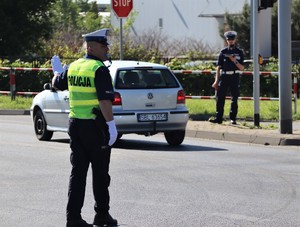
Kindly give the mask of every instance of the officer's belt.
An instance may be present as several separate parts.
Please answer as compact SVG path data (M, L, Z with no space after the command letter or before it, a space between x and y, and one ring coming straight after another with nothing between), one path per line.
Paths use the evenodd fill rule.
M241 72L237 70L233 71L222 71L222 74L229 75L238 74Z

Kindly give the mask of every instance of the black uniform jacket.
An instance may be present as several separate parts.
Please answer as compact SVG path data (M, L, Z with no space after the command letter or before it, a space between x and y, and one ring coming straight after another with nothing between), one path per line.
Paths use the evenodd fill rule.
M244 57L243 50L237 47L232 47L234 48L229 47L225 47L227 48L222 49L219 55L217 65L220 66L221 66L222 71L232 71L239 70L235 63L230 60L228 56L230 55L234 55L239 63L243 65L244 59Z

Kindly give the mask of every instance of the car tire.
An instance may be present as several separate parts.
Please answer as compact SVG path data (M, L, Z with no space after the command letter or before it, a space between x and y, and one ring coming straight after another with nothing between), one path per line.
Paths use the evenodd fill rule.
M173 146L177 146L181 144L183 142L185 135L185 130L177 130L175 131L165 132L164 134L165 138L169 145Z
M34 118L34 128L36 136L40 141L47 141L51 140L51 139L53 135L53 131L48 131L47 128L47 124L45 118L43 114L40 110L38 110L35 115Z

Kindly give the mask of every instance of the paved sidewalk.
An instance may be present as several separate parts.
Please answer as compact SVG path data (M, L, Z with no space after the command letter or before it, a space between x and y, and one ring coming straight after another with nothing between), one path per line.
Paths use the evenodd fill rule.
M300 121L293 121L293 134L281 134L279 131L279 122L261 122L260 125L262 128L258 129L253 127L253 122L248 122L238 121L236 126L230 124L229 121L225 122L222 124L214 124L207 121L195 121L189 120L187 127L186 136L191 137L202 138L207 139L228 141L237 142L258 144L269 145L289 145L300 146ZM28 115L30 114L29 110L0 110L0 115Z
M279 122L264 122L260 123L261 128L253 128L254 122L237 122L237 125L231 125L228 121L221 124L214 124L207 121L189 121L187 127L187 131L186 135L190 137L204 138L207 139L219 140L237 142L258 144L269 145L291 145L300 146L300 121L293 121L293 134L281 134L279 130Z

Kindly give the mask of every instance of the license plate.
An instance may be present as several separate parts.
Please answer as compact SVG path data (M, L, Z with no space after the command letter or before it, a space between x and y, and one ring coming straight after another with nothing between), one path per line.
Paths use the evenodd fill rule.
M137 114L137 118L139 122L143 122L160 121L167 121L168 117L168 114L166 113L149 113L145 114Z

